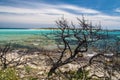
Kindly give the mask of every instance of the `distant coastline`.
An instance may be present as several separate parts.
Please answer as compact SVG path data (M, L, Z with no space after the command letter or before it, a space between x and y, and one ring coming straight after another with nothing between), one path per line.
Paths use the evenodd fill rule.
M29 29L27 28L0 28L1 29Z
M40 29L49 30L47 29L52 30L58 30L60 28L54 28L50 27L52 28L0 28L1 29L24 29L37 30L42 30ZM111 29L109 30L108 28L108 31L120 31L119 29ZM103 31L105 30L107 29L103 29Z
M1 29L22 29L35 30L42 30L40 29L49 30L58 30L58 28L0 28Z

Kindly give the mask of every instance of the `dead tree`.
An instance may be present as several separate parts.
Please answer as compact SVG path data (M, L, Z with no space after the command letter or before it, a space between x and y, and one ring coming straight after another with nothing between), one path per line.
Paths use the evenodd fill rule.
M6 57L7 53L10 48L10 44L9 44L5 46L6 47L2 49L1 47L0 50L0 58L2 66L3 69L7 68L7 61Z
M15 67L21 65L21 64L25 64L26 62L21 62L21 60L24 55L24 54L22 54L16 57L18 57L10 58L10 55L8 60L8 54L13 55L10 53L10 50L11 50L11 44L9 43L9 44L5 45L5 47L0 48L0 66L2 66L2 69L5 69L11 66L11 67ZM22 53L27 53L28 51L26 51ZM16 54L17 54L17 53ZM11 65L12 65L12 66Z
M83 16L82 19L77 18L79 25L79 26L74 25L72 21L70 25L69 24L63 17L61 20L56 21L56 22L58 26L59 31L60 29L59 34L60 38L58 38L62 40L62 45L64 45L64 47L60 48L62 47L58 47L61 49L61 54L58 60L54 62L48 74L48 76L53 75L51 74L55 73L56 69L57 69L62 66L72 62L76 59L76 56L80 53L87 52L88 48L90 43L94 42L100 39L100 36L98 32L101 30L101 26L100 25L96 26L93 26L91 22L85 20ZM70 55L67 57L63 57L66 55L66 51L68 51ZM74 42L75 47L73 49L72 45L71 47L73 40ZM79 68L78 72L80 70Z
M98 49L97 53L99 53L90 58L89 63L91 64L95 64L93 63L97 64L101 64L100 65L96 65L96 68L101 68L103 70L104 76L100 77L94 73L91 77L96 76L98 78L102 78L106 80L107 79L112 80L113 78L113 77L117 79L118 79L115 74L118 73L116 74L120 74L120 67L119 69L120 63L119 65L120 62L118 54L119 56L119 49L120 45L119 44L119 40L114 41L116 42L111 41L113 42L108 41L108 35L109 37L108 31L104 31L106 32L103 34L107 33L106 36L106 38L104 39L102 39L102 43L104 43L102 50L100 50Z

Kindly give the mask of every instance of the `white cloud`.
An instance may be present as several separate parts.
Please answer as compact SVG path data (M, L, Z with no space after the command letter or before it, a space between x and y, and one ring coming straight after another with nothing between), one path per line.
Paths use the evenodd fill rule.
M91 15L93 16L89 15L87 16L88 20L93 20L91 21L95 23L93 24L98 24L99 22L100 21L103 28L107 28L106 27L110 29L113 29L111 28L115 29L116 28L117 30L118 26L120 30L120 16L112 16L104 14L99 14L97 15Z
M0 14L0 22L11 22L24 23L28 23L32 24L30 23L37 24L35 23L40 24L53 24L55 21L56 20L61 17L62 17L64 13L65 17L67 14L67 16L71 16L72 17L76 15L71 13L70 13L60 9L54 8L56 6L52 6L51 8L51 4L49 8L48 6L49 6L48 4L46 8L46 6L42 4L43 6L40 7L36 9L21 8L6 6L0 6L0 12L4 12L9 14L10 13L14 13L14 15ZM20 15L15 15L15 14L19 14ZM27 15L24 15L25 14Z
M65 11L59 9L48 7L50 8L43 7L35 9L18 8L6 6L0 6L0 12L4 12L8 13L8 15L6 14L0 14L0 22L9 22L13 23L11 22L18 23L23 23L38 24L54 24L57 19L63 16L63 14L69 16L73 17L75 15L70 13L69 13ZM15 13L14 15L10 15L9 13ZM15 14L19 14L20 15L15 15ZM24 15L25 14L27 15ZM57 15L54 15L55 14Z
M43 3L39 4L40 3L36 4L38 3L35 4L33 4L38 6L35 8L22 8L18 7L4 6L0 6L0 12L9 13L7 14L0 14L0 22L6 22L15 23L19 23L36 24L55 24L55 20L56 20L64 15L68 20L73 21L74 21L76 25L77 22L76 17L81 17L81 15L75 14L74 15L74 11L76 12L85 14L87 15L85 15L88 20L92 20L93 21L93 25L94 24L100 23L98 22L100 21L104 27L115 28L114 26L120 27L120 16L110 16L102 13L102 12L92 9L84 8L85 7L80 7L72 5L65 4L59 5L41 4ZM65 9L68 9L73 10L73 12L66 11ZM10 13L15 13L13 14L8 14ZM95 14L93 15L88 15L90 14ZM120 11L118 10L120 9L116 10L116 11ZM20 15L17 15L18 14Z
M23 14L21 13L25 14L23 13L33 13L37 14L42 13L55 13L63 14L65 11L61 9L69 9L73 11L74 13L74 11L77 12L82 13L86 13L90 14L88 13L95 14L101 13L99 11L91 9L89 9L81 7L70 5L52 5L44 4L40 4L39 8L33 9L23 8L19 8L7 6L0 6L0 12L16 13L18 14L19 13ZM59 13L60 9L62 11Z
M120 12L120 8L116 8L115 11L116 12Z
M36 8L43 8L41 7L45 8L49 8L62 9L70 9L77 12L84 13L94 13L92 14L101 13L99 11L92 9L85 8L83 7L79 7L74 5L62 4L54 4L54 5L42 3L43 2L33 2L20 0L18 1L16 1L16 3L25 4L30 6L30 5ZM14 2L15 2L15 1L14 0Z
M102 13L96 10L86 8L82 7L75 6L71 5L60 5L60 7L66 9L70 9L77 12L82 13L89 13L87 14L92 13L90 14L95 14Z

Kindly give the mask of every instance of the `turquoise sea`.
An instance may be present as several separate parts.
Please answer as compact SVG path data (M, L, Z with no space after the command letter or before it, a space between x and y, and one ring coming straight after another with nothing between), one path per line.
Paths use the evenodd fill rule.
M0 29L0 45L2 45L6 44L11 43L13 47L23 48L28 47L28 48L37 47L43 47L47 48L45 47L50 48L47 46L51 46L56 44L55 37L56 30L48 29ZM109 36L109 41L116 40L114 39L120 38L120 31L110 31L108 32Z
M0 29L0 45L4 45L10 43L11 43L13 47L21 48L19 47L23 48L27 47L27 48L31 47L29 48L36 47L41 47L49 45L51 45L55 44L54 40L54 36L53 35L55 31L56 30L48 29Z
M12 42L19 40L17 41L27 39L34 37L43 36L41 35L45 36L43 35L49 35L53 34L53 30L48 30L42 29L38 30L32 29L0 29L0 41L6 41L10 42L14 41Z

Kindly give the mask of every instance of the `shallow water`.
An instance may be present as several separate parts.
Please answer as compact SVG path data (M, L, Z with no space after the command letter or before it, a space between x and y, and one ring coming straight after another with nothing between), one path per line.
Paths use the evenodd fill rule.
M32 29L0 29L0 44L4 44L11 43L16 47L27 46L38 46L36 47L50 44L52 44L55 42L51 39L53 39L53 35L54 31L53 30L43 29L38 30Z
M12 43L14 45L12 46L19 47L45 47L43 46L47 47L45 46L55 45L56 41L55 43L55 37L54 33L55 34L57 30L47 29L0 29L0 44ZM114 41L114 39L120 38L120 31L110 31L108 32L109 36L109 41L113 41L112 40Z
M24 39L34 36L43 35L52 34L53 32L53 30L43 30L45 29L39 30L25 29L0 29L0 41L9 40L7 41L12 40L17 40Z

